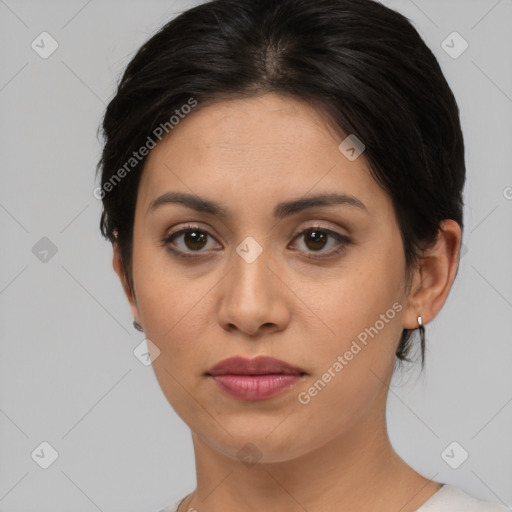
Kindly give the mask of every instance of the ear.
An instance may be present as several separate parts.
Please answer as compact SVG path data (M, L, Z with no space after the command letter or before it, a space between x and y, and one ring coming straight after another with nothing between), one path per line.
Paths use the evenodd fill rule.
M416 329L418 325L417 317L421 315L423 326L434 319L443 306L447 298L458 270L460 249L462 235L460 225L452 219L444 219L440 225L436 243L432 248L427 249L421 261L420 268L416 270L408 299L408 303L404 316L404 329Z
M116 273L120 279L123 287L124 292L128 300L132 314L133 318L140 324L140 319L134 293L126 277L120 250L117 242L113 242L113 267Z

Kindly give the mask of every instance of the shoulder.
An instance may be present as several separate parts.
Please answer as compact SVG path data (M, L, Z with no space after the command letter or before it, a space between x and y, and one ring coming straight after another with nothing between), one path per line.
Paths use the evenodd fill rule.
M178 508L181 503L188 495L180 499L174 503L158 511L159 512L177 512Z
M457 487L446 484L415 512L511 512L508 508L503 505L494 502L484 501L476 498Z
M510 509L498 503L480 500L474 497L457 487L445 483L443 487L421 506L416 512L510 512ZM177 512L179 504L186 498L182 498L174 503L157 512Z

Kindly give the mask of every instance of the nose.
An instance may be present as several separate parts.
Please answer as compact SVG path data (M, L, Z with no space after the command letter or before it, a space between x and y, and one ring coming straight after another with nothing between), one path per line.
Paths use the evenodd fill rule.
M219 291L221 293L218 320L223 329L230 332L238 331L252 337L277 332L286 328L290 319L290 300L288 288L283 284L281 274L277 268L274 260L266 249L252 262L247 261L234 251L232 257L232 265L231 270L222 281Z

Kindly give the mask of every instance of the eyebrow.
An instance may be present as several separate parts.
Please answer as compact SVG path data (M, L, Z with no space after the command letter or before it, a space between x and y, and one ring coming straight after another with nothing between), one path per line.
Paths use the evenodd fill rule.
M358 199L350 194L340 193L327 193L317 195L304 197L294 200L287 201L279 203L275 206L273 214L275 218L280 219L311 208L338 205L346 205L356 207L369 213L365 205ZM146 214L168 204L180 204L196 211L209 214L223 218L229 217L228 211L223 208L220 203L191 194L178 192L167 192L153 200L148 207Z

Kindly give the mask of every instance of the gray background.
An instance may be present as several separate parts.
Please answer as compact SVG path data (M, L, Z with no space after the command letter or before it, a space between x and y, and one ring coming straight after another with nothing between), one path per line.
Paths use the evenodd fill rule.
M0 0L0 128L1 154L0 222L2 237L0 264L0 510L9 512L130 511L155 511L190 492L196 485L190 431L169 406L150 368L143 365L132 353L145 337L131 327L132 319L119 282L111 267L111 247L99 234L100 202L93 197L95 167L101 150L95 133L120 74L137 48L165 21L194 4L183 1L46 1ZM437 481L455 484L478 497L512 505L512 350L511 335L512 301L512 66L512 0L436 1L389 0L382 2L408 16L438 58L460 106L467 151L467 171L464 252L455 285L442 312L427 327L427 367L422 375L416 367L395 377L390 391L388 414L390 437L399 454L419 472ZM469 42L469 48L455 60L440 45L455 30ZM469 453L469 458L455 470L440 455L454 440ZM46 30L60 46L45 60L30 45ZM46 440L59 454L48 470L40 467L41 456L30 456ZM452 461L461 457L461 447L449 452ZM42 253L47 247L49 238L58 252Z

